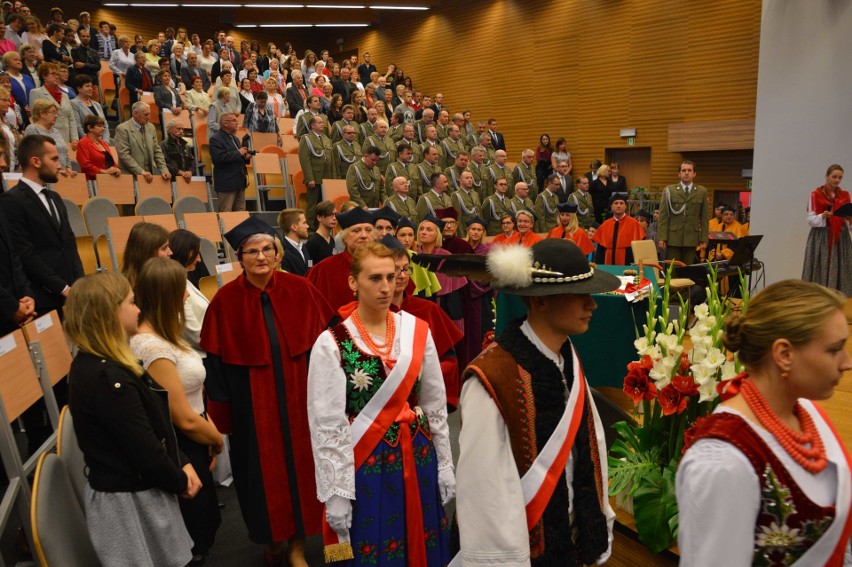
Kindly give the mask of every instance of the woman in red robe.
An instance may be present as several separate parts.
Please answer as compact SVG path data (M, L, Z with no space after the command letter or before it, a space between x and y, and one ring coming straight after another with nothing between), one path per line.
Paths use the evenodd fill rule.
M594 251L595 247L585 231L579 227L579 222L576 213L579 206L565 202L558 205L560 225L551 230L546 237L548 238L569 239L579 246L583 253L587 255Z
M535 233L533 229L535 222L535 214L531 211L527 209L522 209L517 212L516 217L517 232L513 236L506 240L506 244L519 244L526 247L530 247L542 240L542 237Z
M275 270L273 266L278 259L272 228L254 215L227 233L225 237L237 253L245 271L238 278L222 287L210 303L201 332L201 348L207 352L210 370L205 386L210 399L209 410L222 430L231 433L230 455L235 484L243 518L253 542L266 544L265 557L267 565L280 565L283 561L283 541L289 541L289 565L307 566L304 557L304 538L320 531L322 507L317 498L307 414L307 353L333 316L333 312L318 290L304 278Z

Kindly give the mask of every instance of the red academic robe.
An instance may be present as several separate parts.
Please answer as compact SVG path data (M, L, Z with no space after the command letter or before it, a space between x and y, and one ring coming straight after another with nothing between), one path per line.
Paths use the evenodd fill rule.
M354 300L353 291L349 288L348 279L353 261L353 257L347 249L338 254L325 258L309 270L306 277L322 294L335 312L341 307Z
M268 543L320 532L322 508L316 497L315 477L307 415L307 354L332 317L333 312L316 288L303 277L276 271L264 291L255 287L242 275L221 288L209 305L201 332L201 346L209 355L208 394L213 401L226 403L232 414L231 457L234 479L242 513L251 540L257 543ZM270 337L267 324L274 324L275 337ZM273 352L279 352L280 365L274 363ZM269 301L264 306L262 292L268 295Z
M599 246L595 259L596 263L612 265L626 265L632 262L631 242L635 240L641 240L645 238L645 232L638 221L626 214L618 221L613 217L606 220L598 229L592 238Z
M520 244L526 247L530 247L544 239L536 233L532 232L527 233L526 236L522 237L520 232L516 232L506 240L506 244Z
M594 251L595 247L585 231L581 228L576 229L573 234L568 234L566 228L559 226L553 229L548 233L547 238L568 239L576 243L583 253L587 255Z

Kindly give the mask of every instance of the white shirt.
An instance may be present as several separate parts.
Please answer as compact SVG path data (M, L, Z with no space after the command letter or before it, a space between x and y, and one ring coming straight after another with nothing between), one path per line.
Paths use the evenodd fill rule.
M184 338L190 345L202 358L206 358L206 352L200 348L200 334L205 314L210 302L197 287L187 280L187 290L189 294L184 304L185 324L183 335Z
M21 176L21 181L28 185L39 198L52 218L56 218L54 214L58 215L58 211L54 212L54 206L50 201L49 203L47 195L45 192L45 187L31 180Z
M296 241L285 235L285 239L301 254L303 260L306 260L305 255L303 249L303 245L302 240Z

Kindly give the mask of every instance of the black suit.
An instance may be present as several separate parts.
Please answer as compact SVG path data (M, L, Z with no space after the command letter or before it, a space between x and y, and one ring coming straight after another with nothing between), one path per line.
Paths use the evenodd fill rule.
M93 85L99 86L99 76L101 69L97 50L87 46L80 45L71 50L71 55L74 63L80 62L84 63L84 67L80 68L72 67L72 82L77 75L86 74L92 78Z
M140 68L137 64L127 70L125 77L126 88L128 89L131 108L133 104L139 100L139 96L136 91L138 89L143 89L143 83L142 74L145 73L147 75L151 91L153 92L154 82L150 72L145 68Z
M19 300L24 296L32 297L33 293L29 282L26 276L11 235L8 230L5 223L0 223L0 336L4 336L19 327L13 318L19 307Z
M241 144L237 137L220 129L210 137L209 142L213 165L213 186L216 193L244 191L247 186L247 159L242 156L239 151Z
M42 313L61 308L64 302L62 291L84 275L82 264L77 251L76 240L70 225L66 209L61 197L51 190L47 193L61 219L58 225L39 196L22 180L16 187L0 196L0 207L27 276L32 285L37 311Z
M306 248L303 243L302 251L304 254L304 258L300 252L287 240L283 238L282 242L284 250L284 256L282 260L281 267L288 272L295 275L304 276L307 272L309 268L308 262L310 257Z
M377 71L377 68L372 64L367 65L363 63L357 67L357 69L361 83L366 86L370 81L370 77L371 73Z
M494 147L495 151L500 150L506 151L505 141L503 136L497 132L489 130L492 138L492 146Z
M295 118L299 111L304 108L305 99L303 99L301 94L295 85L292 85L286 89L285 96L290 116ZM310 94L307 88L305 88L305 94L310 97Z
M211 84L210 80L205 71L201 67L197 66L193 68L187 64L182 66L180 78L188 90L192 90L192 82L195 76L201 77L202 81L202 87L205 92L209 91Z

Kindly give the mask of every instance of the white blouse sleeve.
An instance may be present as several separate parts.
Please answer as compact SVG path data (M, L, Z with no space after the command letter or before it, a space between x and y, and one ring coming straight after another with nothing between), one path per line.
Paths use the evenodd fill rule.
M462 427L459 440L460 452L456 474L457 484L457 505L463 567L495 566L506 567L524 567L530 565L529 538L526 522L524 499L519 475L511 450L508 429L495 403L477 379L470 379L463 386L461 396Z
M453 469L452 451L450 444L445 384L436 348L430 330L427 337L425 353L421 371L421 384L419 400L420 406L428 420L438 460L438 470Z
M184 304L185 324L183 336L192 347L196 349L200 349L200 335L206 309L209 304L200 292L192 283L187 280L187 289L189 294Z
M679 512L679 524L678 543L680 551L680 564L685 567L728 565L735 566L752 564L754 544L754 530L760 504L760 482L750 462L741 451L729 443L714 439L703 439L693 444L680 462L676 477L676 490Z
M816 228L821 227L825 227L827 219L821 216L821 214L814 212L812 205L813 201L813 197L811 196L808 201L807 214L807 221L809 226Z
M308 415L315 466L317 498L324 503L334 494L351 500L355 500L354 457L351 430L346 411L346 377L341 365L339 351L332 333L326 330L318 338L311 352L307 387Z

